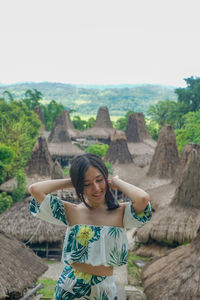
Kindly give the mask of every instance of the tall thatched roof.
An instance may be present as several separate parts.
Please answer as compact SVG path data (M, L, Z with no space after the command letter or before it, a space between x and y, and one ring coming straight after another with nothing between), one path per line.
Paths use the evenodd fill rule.
M47 142L45 138L40 136L37 141L34 148L31 156L27 164L26 169L25 169L28 176L34 175L35 174L43 176L51 176L53 166L53 162L48 149Z
M142 142L143 138L144 128L141 128L142 123L137 120L140 118L136 117L139 115L137 114L131 113L129 116L128 122L127 125L125 132L127 139L127 141L128 143L133 142L133 143Z
M110 141L110 137L115 131L115 130L112 125L109 114L108 108L106 107L100 107L98 111L96 120L92 128L87 129L81 132L80 133L80 137L86 138L90 137L94 139L101 140L105 140L108 144Z
M68 130L67 130L69 123L67 119L68 114L67 113L66 111L63 111L62 114L58 115L55 121L51 132L48 138L48 142L51 143L62 143L71 142L71 138L70 138Z
M27 288L33 287L36 282L38 277L42 275L48 268L41 258L34 254L32 250L24 246L24 244L14 238L8 237L4 233L0 232L0 243L1 247L0 256L0 299L18 299L22 297L23 291Z
M41 106L35 106L34 109L34 111L38 116L42 124L42 126L41 130L44 131L45 131L45 126L43 118Z
M176 143L176 139L173 128L169 125L165 125L161 130L159 134L158 143L152 160L148 171L147 175L152 176L157 176L161 178L169 178L173 176L175 172L179 162L178 150L177 149Z
M0 215L0 230L10 236L14 237L23 242L27 241L33 236L34 236L30 243L41 243L46 241L49 242L53 242L62 241L66 230L66 226L56 226L52 224L46 222L34 217L29 211L30 196L24 200L17 203L9 209ZM37 231L36 230L40 221L41 223Z
M71 121L68 110L67 112L65 109L60 115L58 115L55 121L51 132L48 138L48 141L52 143L69 142L71 141L71 137L75 138L79 135L79 131L75 129L73 124Z
M177 187L173 198L170 205L158 210L157 212L153 214L153 217L151 221L137 231L137 236L140 242L146 243L152 240L160 241L167 240L170 244L175 242L180 244L187 241L191 241L194 237L195 238L200 227L200 191L199 187L200 179L200 151L194 150L190 154L188 161L181 178L180 183Z
M124 133L120 133L114 132L116 133L111 136L111 142L108 150L104 158L104 160L114 164L119 163L124 164L122 163L127 163L132 162L132 158L127 145L126 137Z
M113 128L112 123L110 119L109 112L107 107L100 107L98 110L97 117L95 122L93 126L94 128L98 127L96 128Z
M144 114L141 112L139 112L135 114L136 116L137 123L138 127L138 133L141 140L143 140L151 138L150 134L148 132L145 122L144 118Z
M185 246L181 246L173 250L169 251L162 257L153 259L151 262L144 266L142 273L142 279L144 288L144 292L147 296L147 300L177 300L200 299L200 257L199 253L200 245L200 234L199 232L196 238L192 243Z
M186 165L187 164L190 153L195 149L198 151L200 151L200 145L193 143L188 143L184 148L182 152L179 164L176 170L172 181L176 184L179 184L182 176L182 174Z
M73 157L74 155L81 154L84 152L81 150L71 142L70 134L70 130L75 130L71 121L69 117L69 115L68 111L63 111L62 114L57 117L54 123L53 129L52 130L48 138L48 145L49 151L53 159L57 159L61 157Z

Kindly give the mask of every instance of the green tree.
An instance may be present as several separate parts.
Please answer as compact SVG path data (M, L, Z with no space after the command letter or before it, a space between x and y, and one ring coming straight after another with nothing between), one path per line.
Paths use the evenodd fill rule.
M11 92L10 92L6 90L6 91L3 92L4 99L6 100L7 97L9 101L13 101L14 99L14 98Z
M46 130L49 131L53 128L53 125L58 115L59 115L63 112L64 108L64 106L62 104L58 103L54 100L53 100L47 105L41 105L43 116L43 118L45 125Z
M13 152L12 148L0 143L0 184L5 180L7 176L7 172L9 171L9 166L13 160L14 158L14 150Z
M0 214L7 210L12 205L13 201L11 196L7 195L7 193L6 192L2 192L1 194L0 192Z
M6 103L5 100L0 100L0 143L3 144L12 149L15 155L13 161L9 165L7 174L8 178L14 177L17 170L25 167L26 164L32 152L33 147L39 134L39 130L41 126L41 123L38 117L33 111L29 110L25 104L19 101L13 101L9 103Z
M72 122L75 128L79 130L83 130L86 129L87 125L87 121L81 119L80 116L76 115L75 117L74 115Z
M106 144L102 145L98 144L96 144L89 146L86 150L86 152L89 152L97 155L102 158L104 157L109 147L110 146Z
M114 125L114 126L117 130L121 130L125 131L126 129L129 117L130 114L135 112L131 111L133 110L129 110L125 115L123 118L119 118Z
M17 182L17 186L13 189L12 194L13 201L15 202L23 200L24 196L26 192L26 175L23 169L18 169L15 177Z
M36 89L30 90L32 89L28 89L25 93L25 99L23 99L24 104L26 104L29 109L34 110L34 107L40 105L40 100L41 100L43 96L41 92Z
M184 117L184 124L181 129L175 131L176 137L177 146L180 153L181 153L184 147L189 143L195 143L200 145L200 110L196 112L191 112L187 113Z
M155 105L150 105L149 109L147 111L147 116L161 127L166 124L168 124L174 127L175 128L179 128L182 126L183 120L182 118L183 114L180 104L174 101L171 101L167 99L166 100L157 102Z
M87 121L87 126L85 127L90 128L94 125L95 121L95 118L94 117L90 117Z
M178 96L178 103L181 103L183 112L186 113L190 111L196 111L200 109L200 77L195 77L197 78L191 77L190 78L184 79L187 85L187 87L185 88L179 88L175 90L175 92Z

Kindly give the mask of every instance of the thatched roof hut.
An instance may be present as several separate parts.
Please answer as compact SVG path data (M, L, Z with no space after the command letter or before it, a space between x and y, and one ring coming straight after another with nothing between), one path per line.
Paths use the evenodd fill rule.
M200 227L200 191L199 187L200 179L200 151L194 150L190 153L188 161L181 178L180 183L177 187L173 198L170 204L154 213L151 221L137 231L137 237L140 242L147 243L153 240L160 242L167 240L169 244L177 243L179 244L190 241L195 238Z
M112 123L110 119L109 112L107 107L100 107L98 111L96 120L93 126L95 128L113 128Z
M132 158L127 145L126 137L124 133L120 133L114 132L116 133L111 136L111 142L108 150L104 158L104 160L114 164L119 164L119 163L123 164L124 163L128 163L132 162Z
M141 140L149 139L150 138L151 140L151 137L149 133L148 132L145 122L144 118L144 114L141 112L139 112L135 114L136 116L137 123L138 129L138 133Z
M70 142L72 137L74 138L78 137L79 133L79 131L75 129L73 124L71 121L70 116L68 111L64 110L60 115L58 115L55 121L51 132L48 138L48 141L52 143L61 142Z
M36 282L38 277L42 275L48 268L41 258L34 254L32 250L24 246L24 244L14 238L8 236L1 232L0 233L0 243L1 247L0 256L0 299L17 299L21 298L25 289L33 287Z
M139 122L138 114L132 113L129 116L129 117L127 125L125 132L127 138L127 142L129 143L133 143L142 142L143 140L143 136L145 131L145 127L143 123ZM143 127L140 126L143 125Z
M152 176L157 176L160 178L171 178L174 174L178 165L179 161L178 150L177 151L176 139L173 128L169 125L165 125L161 130L159 134L157 148L156 146L155 152L148 171L147 175Z
M0 230L6 234L10 236L14 237L23 242L26 242L31 238L30 244L35 243L49 242L49 243L61 241L63 240L66 229L66 226L56 226L36 218L29 212L30 196L22 201L18 202L9 209L0 215Z
M191 152L195 149L198 151L200 151L200 145L193 143L188 143L184 148L182 152L179 164L175 172L174 176L172 180L173 183L178 184L179 184L182 176L181 176L188 161L189 156Z
M81 137L95 140L99 141L110 144L110 137L115 131L115 130L112 125L112 123L110 119L109 112L107 107L100 107L98 111L96 120L92 128L87 129L81 132L80 135Z
M25 171L26 169L26 174L29 176L35 175L36 174L40 176L51 176L52 171L53 167L53 161L49 152L47 142L45 138L40 136L37 141L35 145L31 156L28 162Z
M62 166L68 165L71 158L76 155L84 153L83 151L73 144L72 144L70 136L69 129L73 131L72 127L73 125L69 119L69 115L67 111L63 111L63 113L56 118L53 128L49 136L48 141L48 145L49 151L53 160L58 160Z
M144 288L144 292L149 300L177 300L200 299L200 257L199 253L200 245L200 231L196 238L191 242L193 243L183 246L181 246L173 250L169 251L162 257L153 259L152 261L144 266L142 273L142 279Z

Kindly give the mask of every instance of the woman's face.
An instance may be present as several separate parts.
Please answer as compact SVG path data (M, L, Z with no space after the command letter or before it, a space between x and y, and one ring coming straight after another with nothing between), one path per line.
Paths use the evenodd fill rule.
M90 206L94 207L98 207L100 205L105 202L106 187L106 183L104 178L101 172L96 168L92 166L91 165L85 173L83 188L83 193L86 198L86 200Z

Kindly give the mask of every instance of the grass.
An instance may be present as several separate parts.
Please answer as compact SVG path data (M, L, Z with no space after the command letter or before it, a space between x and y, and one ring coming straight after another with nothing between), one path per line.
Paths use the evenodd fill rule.
M140 286L142 285L141 278L141 273L142 269L137 266L133 263L133 260L138 260L149 261L149 258L145 257L136 256L135 253L136 252L129 252L128 265L128 274L136 279L136 280Z
M49 297L53 299L54 299L54 293L57 280L56 282L56 280L48 279L41 279L36 283L40 284L38 283L43 283L44 287L44 288L37 292L37 294L43 294L44 297Z

